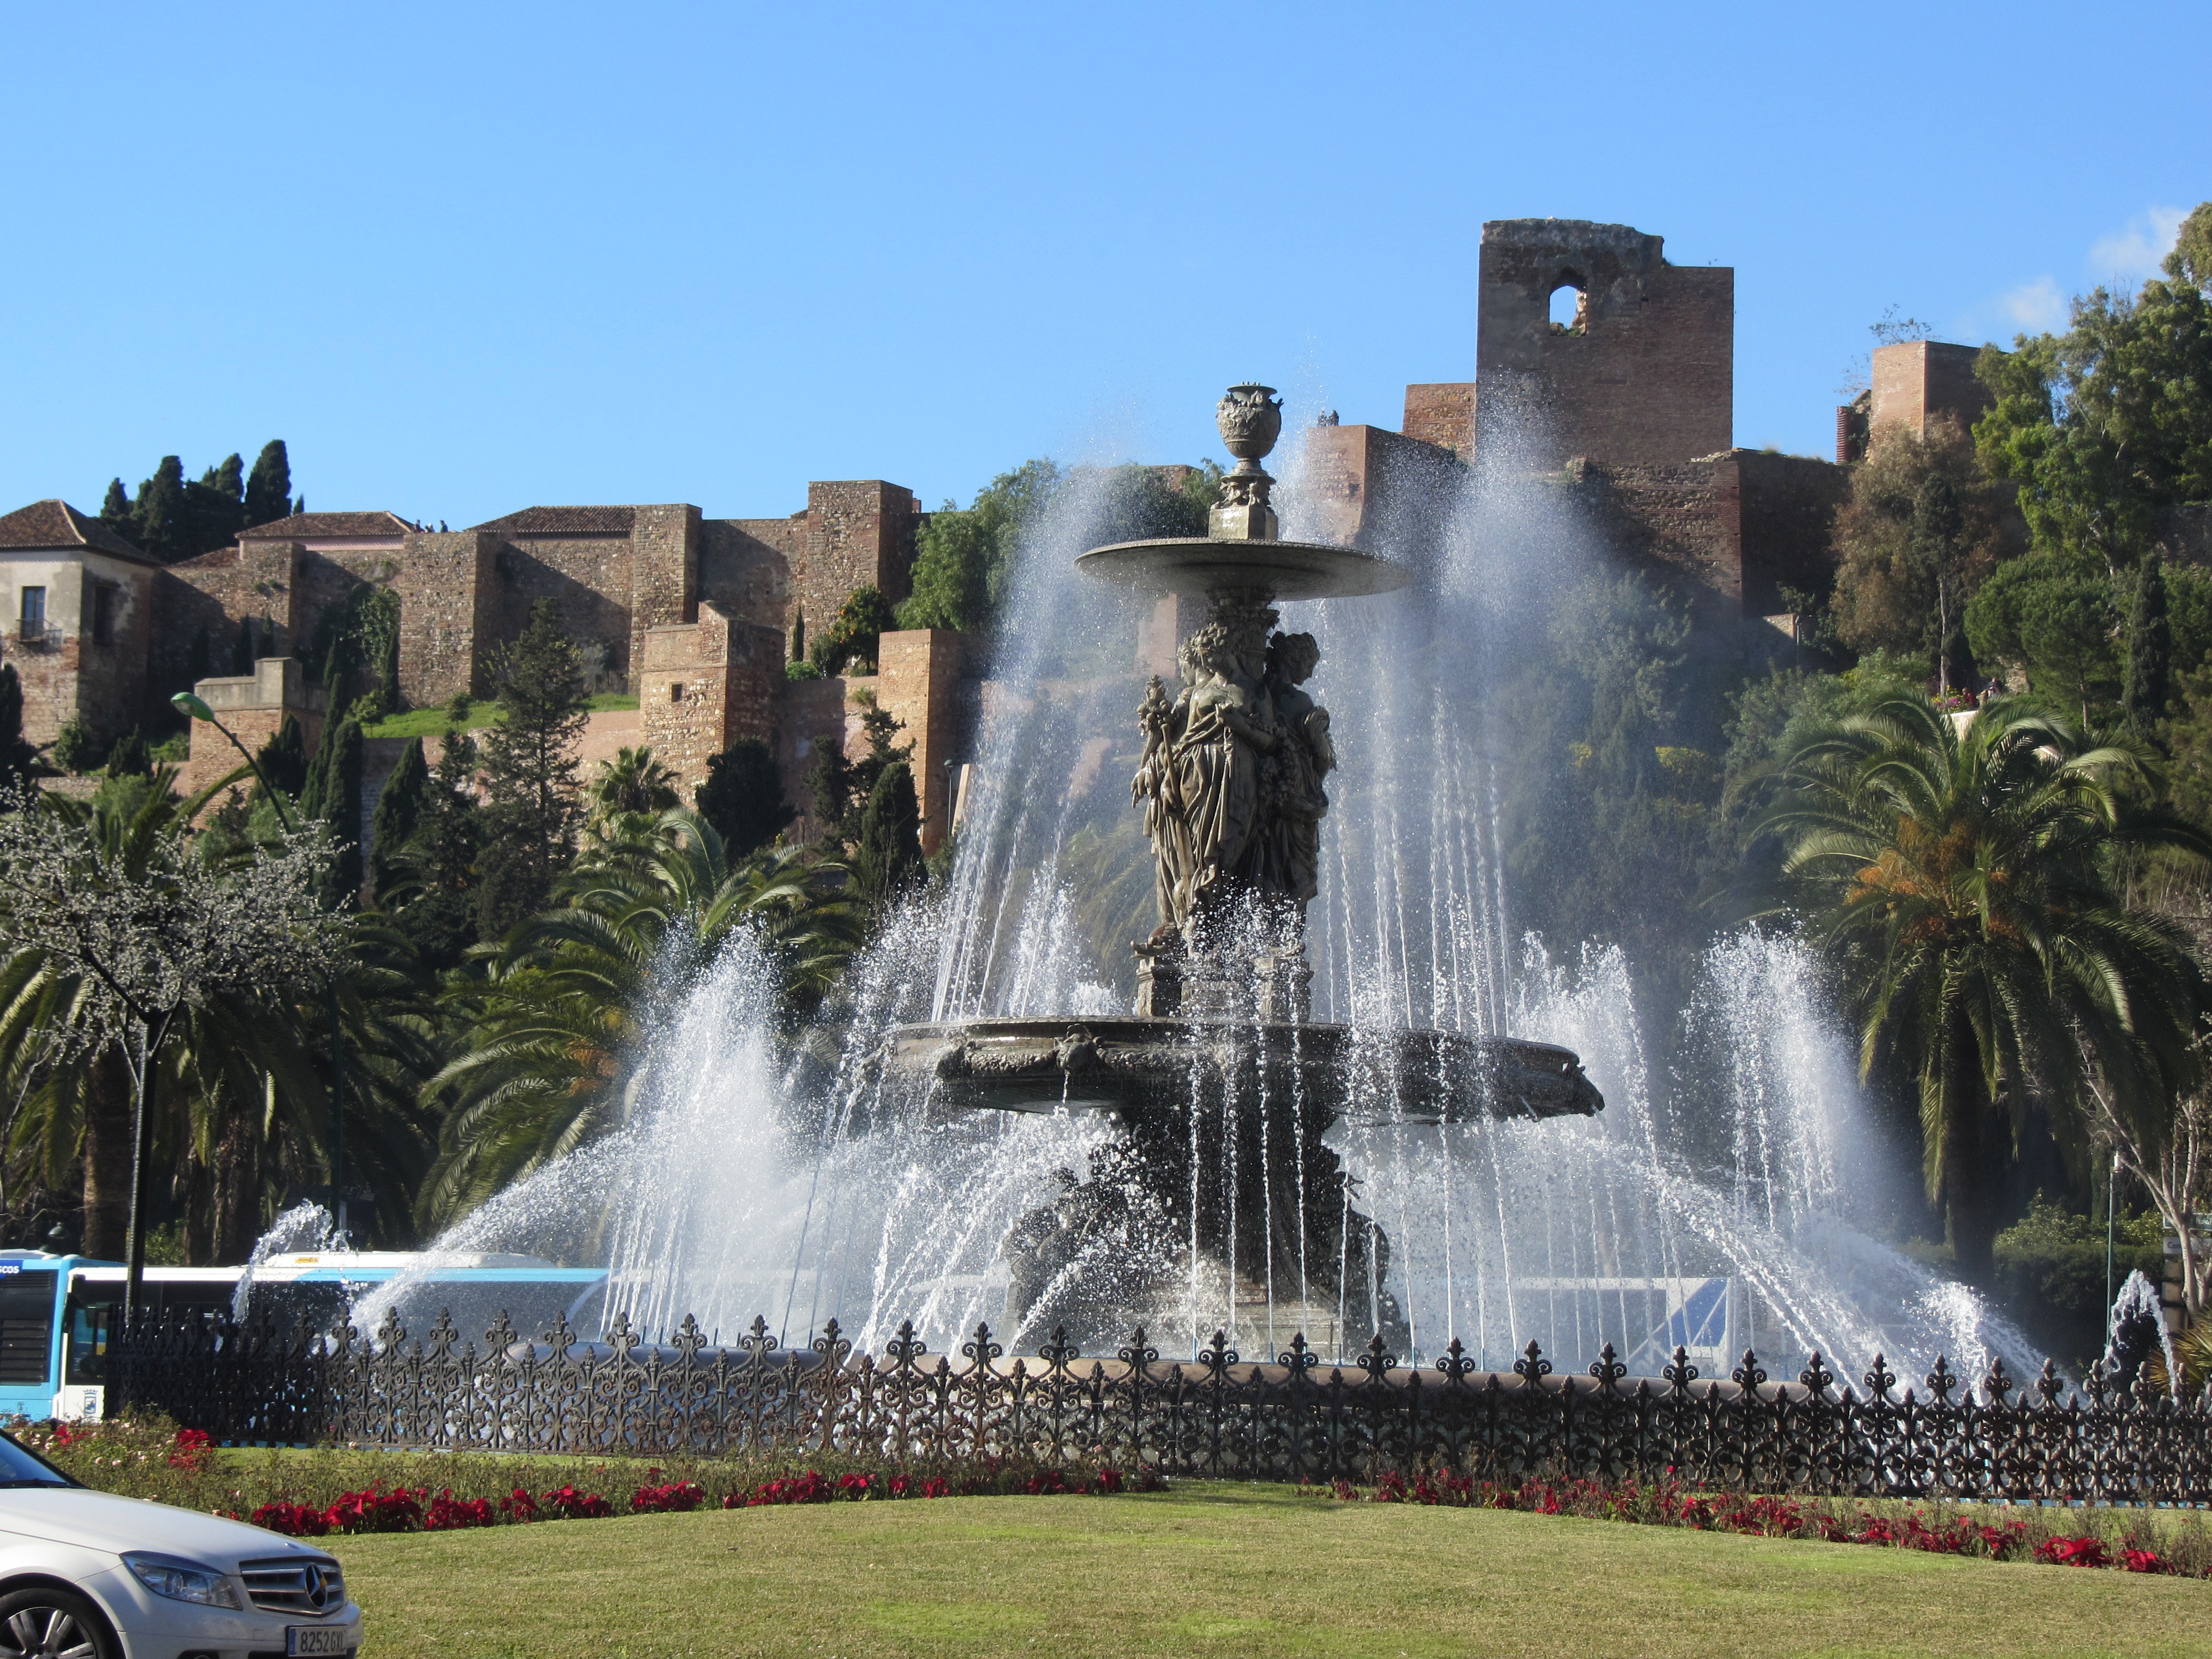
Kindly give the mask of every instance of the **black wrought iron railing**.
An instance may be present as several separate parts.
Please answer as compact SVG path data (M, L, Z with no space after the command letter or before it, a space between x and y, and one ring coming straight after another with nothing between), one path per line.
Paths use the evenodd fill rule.
M151 1315L110 1352L109 1382L118 1402L156 1407L224 1441L639 1456L836 1454L906 1462L997 1458L1098 1462L1194 1477L1318 1482L1441 1467L1497 1478L1537 1471L1610 1480L1664 1475L1734 1489L1860 1496L2212 1504L2212 1395L2177 1402L2144 1377L2121 1389L2098 1370L2071 1392L2050 1364L2025 1389L1996 1364L1971 1384L1939 1361L1921 1388L1904 1387L1878 1357L1858 1389L1839 1382L1817 1354L1795 1380L1771 1380L1750 1352L1729 1379L1702 1379L1680 1351L1660 1378L1629 1378L1610 1347L1584 1373L1559 1375L1533 1342L1510 1374L1477 1370L1455 1342L1430 1369L1401 1368L1377 1340L1354 1365L1322 1364L1300 1338L1269 1363L1246 1363L1218 1338L1194 1360L1163 1360L1141 1330L1111 1358L1085 1358L1059 1338L1031 1356L1008 1357L984 1327L955 1354L931 1354L908 1325L878 1355L856 1354L834 1322L805 1348L780 1348L762 1320L734 1346L712 1346L690 1319L668 1344L649 1346L622 1322L602 1341L583 1342L562 1323L532 1341L501 1320L478 1348L444 1319L419 1340L389 1319L370 1340Z

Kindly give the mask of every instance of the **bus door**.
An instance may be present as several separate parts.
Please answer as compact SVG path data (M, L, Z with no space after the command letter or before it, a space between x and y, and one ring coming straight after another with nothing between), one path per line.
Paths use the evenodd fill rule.
M27 1268L13 1262L0 1262L0 1411L40 1418L49 1415L55 1391L52 1367L58 1273L54 1268Z
M120 1319L119 1302L88 1302L76 1287L65 1306L61 1389L55 1398L54 1414L58 1419L97 1420L103 1416L107 1346L112 1326Z

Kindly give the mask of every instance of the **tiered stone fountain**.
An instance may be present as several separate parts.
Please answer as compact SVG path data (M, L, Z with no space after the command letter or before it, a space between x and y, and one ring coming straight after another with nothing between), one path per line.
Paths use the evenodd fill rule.
M1282 541L1262 462L1280 434L1281 407L1270 387L1232 386L1216 411L1224 442L1235 458L1206 536L1104 545L1080 556L1078 569L1146 594L1203 597L1210 613L1181 647L1176 691L1152 679L1138 713L1145 750L1132 789L1154 853L1159 926L1138 945L1139 1004L1132 1018L981 1018L895 1027L884 1048L885 1085L941 1110L1109 1113L1122 1131L1054 1203L1027 1213L1007 1237L1009 1329L1059 1325L1103 1334L1191 1318L1256 1346L1261 1310L1271 1330L1304 1329L1323 1350L1400 1337L1382 1231L1354 1206L1351 1180L1322 1136L1339 1120L1421 1124L1595 1113L1604 1103L1571 1051L1546 1044L1420 1030L1312 1023L1304 912L1316 889L1326 779L1339 767L1327 713L1303 689L1322 654L1313 635L1278 632L1275 601L1376 595L1407 586L1411 573L1389 560L1341 546Z

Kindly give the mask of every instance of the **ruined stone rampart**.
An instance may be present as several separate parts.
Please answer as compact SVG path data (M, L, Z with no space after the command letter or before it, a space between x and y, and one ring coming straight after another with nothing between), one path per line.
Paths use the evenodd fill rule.
M1478 290L1477 372L1484 393L1475 406L1479 451L1509 446L1524 470L1549 471L1579 454L1626 465L1671 465L1728 449L1732 442L1733 269L1670 265L1662 256L1663 239L1625 227L1570 220L1492 221L1483 227ZM1580 312L1571 326L1555 328L1550 314L1552 295L1564 287L1579 295Z

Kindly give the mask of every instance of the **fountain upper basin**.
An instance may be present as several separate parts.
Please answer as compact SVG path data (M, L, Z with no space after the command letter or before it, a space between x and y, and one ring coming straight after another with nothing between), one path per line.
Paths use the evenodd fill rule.
M1287 1108L1294 1099L1351 1121L1462 1122L1495 1117L1537 1118L1596 1113L1604 1103L1572 1052L1553 1045L1505 1038L1471 1038L1443 1032L1310 1024L1060 1016L905 1024L890 1029L878 1057L888 1087L926 1097L933 1109L945 1111L1179 1110L1198 1093L1211 1097L1224 1087L1256 1088Z
M1285 601L1352 597L1397 591L1412 582L1412 571L1395 562L1337 545L1272 540L1200 538L1141 540L1101 546L1080 556L1074 563L1084 574L1145 592L1200 597L1220 591L1261 590Z

